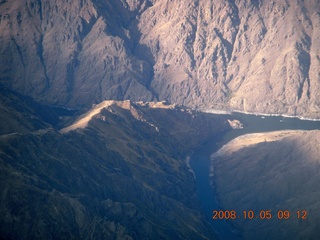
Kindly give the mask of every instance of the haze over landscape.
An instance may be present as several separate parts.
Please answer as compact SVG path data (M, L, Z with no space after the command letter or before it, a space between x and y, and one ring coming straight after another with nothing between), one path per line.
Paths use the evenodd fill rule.
M263 0L73 0L0 0L0 239L222 239L206 217L196 184L196 179L187 159L206 142L214 140L217 146L226 134L237 133L231 124L235 117L230 114L214 114L209 112L228 111L285 115L320 120L320 1L282 0L269 1ZM320 224L318 188L319 151L318 130L262 133L262 125L259 135L245 135L230 142L211 159L211 181L221 208L242 211L253 206L259 211L261 206L271 209L290 208L293 212L303 207L309 211L308 221L246 221L242 219L231 224L244 239L318 239L320 234L316 227ZM243 121L244 130L249 125Z

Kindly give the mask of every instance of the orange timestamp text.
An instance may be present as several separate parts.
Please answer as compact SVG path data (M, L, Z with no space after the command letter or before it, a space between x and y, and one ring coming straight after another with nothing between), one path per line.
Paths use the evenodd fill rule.
M290 210L279 210L273 213L271 210L263 210L257 211L249 210L245 210L241 212L240 213L235 210L213 210L212 213L212 219L216 220L220 220L224 219L227 220L246 219L253 220L251 219L256 219L269 220L273 218L276 218L282 220L287 220L291 218L295 218L299 219L306 220L308 214L306 210L288 211Z

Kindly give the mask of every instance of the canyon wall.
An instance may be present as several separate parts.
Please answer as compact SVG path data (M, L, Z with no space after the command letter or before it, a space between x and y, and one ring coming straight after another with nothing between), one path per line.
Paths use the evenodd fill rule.
M0 82L10 88L47 104L74 108L87 107L106 99L125 100L163 100L199 108L214 108L271 113L281 113L319 117L319 68L320 64L319 45L320 4L316 0L308 1L289 0L271 1L260 0L232 1L218 0L193 1L149 0L118 0L103 1L91 0L61 1L57 2L33 0L16 1L2 1L0 5Z

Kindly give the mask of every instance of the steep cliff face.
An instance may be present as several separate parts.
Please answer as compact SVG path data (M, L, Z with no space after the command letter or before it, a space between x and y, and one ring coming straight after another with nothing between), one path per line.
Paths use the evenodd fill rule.
M141 18L139 26L143 34L140 41L154 49L159 46L153 53L155 60L154 68L155 72L152 86L159 94L160 98L166 98L186 104L207 107L211 105L225 106L246 111L275 112L286 112L290 114L318 114L319 84L319 28L320 14L319 3L315 1L304 2L298 1L185 1L181 2L173 1L158 1L155 5L146 10ZM152 21L148 18L153 15Z
M88 106L103 99L119 99L126 98L145 100L152 100L152 94L145 87L145 81L150 78L151 67L148 63L133 56L131 49L134 41L130 40L129 32L124 27L131 21L130 10L117 1L106 2L94 1L61 1L57 2L28 0L29 1L13 1L5 2L0 6L1 16L0 30L1 34L1 82L24 94L29 95L46 103L74 107Z
M269 113L287 113L293 115L320 116L319 103L320 56L319 49L320 5L317 0L307 1L248 1L211 1L127 0L98 1L92 0L62 1L57 2L32 0L22 1L3 1L0 6L0 20L0 72L1 82L22 93L36 98L47 103L75 108L90 105L105 99L162 100L197 107L231 108L246 111L255 111Z

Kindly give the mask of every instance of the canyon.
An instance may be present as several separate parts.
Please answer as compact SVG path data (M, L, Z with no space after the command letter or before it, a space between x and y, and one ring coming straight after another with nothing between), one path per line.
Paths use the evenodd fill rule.
M176 239L216 239L216 235L205 220L198 199L193 175L186 162L186 157L195 149L210 138L231 128L225 116L218 116L160 102L136 103L129 101L107 101L82 114L76 113L69 115L40 104L6 89L2 94L0 105L2 112L1 118L0 153L0 223L0 236L4 239L118 239L153 239L157 238Z
M278 130L293 130L284 132L260 133L266 127L259 121L243 121L237 112L256 113L267 115L282 115L312 119L320 119L320 5L318 1L284 0L275 1L257 0L184 0L63 0L59 1L39 0L0 0L0 216L0 239L220 239L218 231L210 225L198 194L199 184L189 161L191 156L209 142L214 142L211 152L226 138L232 139L252 128L257 135L243 136L233 140L215 155L211 167L200 173L207 181L211 180L220 207L242 211L245 205L259 212L264 207L296 211L301 208L307 209L311 218L306 221L237 221L233 226L243 239L291 239L295 237L319 239L316 228L320 220L314 213L319 205L317 187L319 131L299 131L296 124L280 126Z

